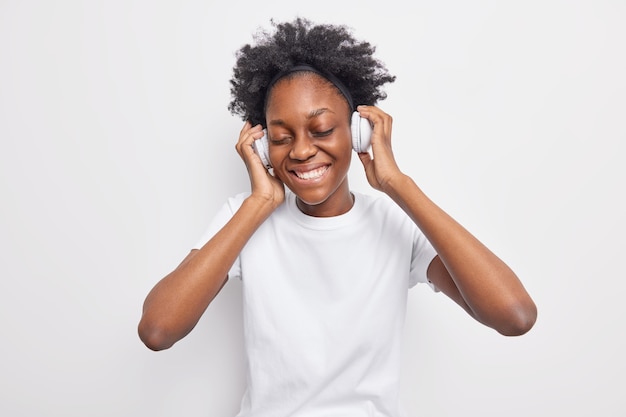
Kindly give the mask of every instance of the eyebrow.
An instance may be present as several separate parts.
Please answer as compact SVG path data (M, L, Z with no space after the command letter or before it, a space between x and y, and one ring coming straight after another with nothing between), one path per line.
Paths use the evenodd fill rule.
M307 120L309 120L319 116L327 112L334 113L336 113L335 112L328 108L323 107L325 108L321 108L313 110L306 116ZM268 125L279 126L283 126L286 124L284 120L280 119L274 119L272 120L267 122Z

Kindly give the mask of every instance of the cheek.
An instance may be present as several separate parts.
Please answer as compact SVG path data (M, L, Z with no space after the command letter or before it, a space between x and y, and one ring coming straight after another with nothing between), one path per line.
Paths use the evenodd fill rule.
M331 155L334 160L336 165L347 171L351 163L352 153L352 145L351 140L349 137L348 140L341 140L325 146L320 144L320 149L321 149L328 154Z
M353 152L351 139L350 137L347 141L343 141L335 147L336 156L338 155L342 162L349 166L352 156L352 152Z
M275 166L281 162L285 157L285 155L289 152L285 152L285 147L283 146L275 146L271 144L269 144L268 155L269 159L273 166Z
M285 182L288 180L289 173L285 170L282 169L282 165L278 165L278 169L275 165L271 172L272 175L280 180L280 181Z
M282 168L286 159L288 159L288 151L287 147L279 146L275 146L269 145L269 159L272 166L273 167L272 174L279 179L284 182L288 173L281 173Z
M341 164L345 166L345 171L347 172L349 169L351 164L352 158L352 151L351 149L347 152L346 153L345 158L343 164Z

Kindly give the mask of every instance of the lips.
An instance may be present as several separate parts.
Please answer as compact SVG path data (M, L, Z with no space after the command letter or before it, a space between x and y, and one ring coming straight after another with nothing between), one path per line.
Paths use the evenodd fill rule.
M323 165L321 166L313 167L309 169L305 169L301 168L297 169L291 171L295 176L301 180L307 181L314 180L321 178L328 170L329 166L327 165Z

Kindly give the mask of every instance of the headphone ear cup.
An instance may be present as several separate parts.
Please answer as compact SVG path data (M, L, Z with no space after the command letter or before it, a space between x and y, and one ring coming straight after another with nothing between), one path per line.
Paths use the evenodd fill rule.
M263 132L264 133L263 137L254 141L253 146L255 151L260 158L265 167L269 169L272 167L270 162L269 155L269 148L266 129L264 129Z
M352 115L351 124L352 138L352 142L353 148L357 153L368 152L371 142L372 127L371 126L369 120L360 117L359 111L355 111Z

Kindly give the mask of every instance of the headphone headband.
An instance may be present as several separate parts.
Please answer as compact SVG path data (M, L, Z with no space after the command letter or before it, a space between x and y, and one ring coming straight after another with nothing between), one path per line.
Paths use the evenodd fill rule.
M307 64L297 64L292 67L285 70L281 71L274 76L268 85L266 92L264 108L267 106L267 100L270 91L276 82L287 75L301 71L306 71L315 73L331 82L335 86L336 86L348 102L351 113L355 110L353 99L347 87L336 77L333 74L321 71Z

